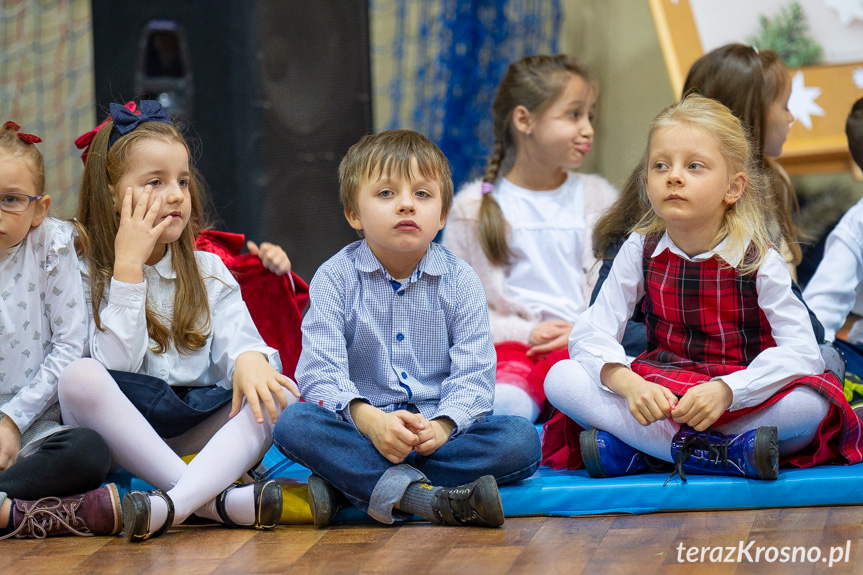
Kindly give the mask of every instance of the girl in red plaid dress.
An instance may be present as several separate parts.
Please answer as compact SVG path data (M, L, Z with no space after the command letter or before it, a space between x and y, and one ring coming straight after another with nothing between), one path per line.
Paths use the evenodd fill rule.
M577 467L583 461L591 476L606 477L656 469L674 461L682 478L689 473L726 474L765 479L776 478L780 461L803 467L828 462L858 463L863 459L860 422L846 402L838 379L826 370L804 305L792 294L790 273L781 255L770 245L760 200L764 195L760 173L753 168L750 144L738 119L718 102L692 95L660 113L651 126L640 178L650 208L622 247L594 305L577 320L568 344L572 360L561 362L551 369L544 385L548 398L562 413L549 422L544 441L544 462L556 467ZM619 344L625 325L642 296L648 336L648 350L631 362Z

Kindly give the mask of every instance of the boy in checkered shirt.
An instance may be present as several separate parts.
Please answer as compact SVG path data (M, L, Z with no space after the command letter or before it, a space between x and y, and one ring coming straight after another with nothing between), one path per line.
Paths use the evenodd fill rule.
M347 220L364 238L347 246L319 268L310 285L310 307L303 321L303 348L295 376L305 401L285 409L274 431L274 441L284 454L314 471L309 480L310 502L315 525L327 526L346 499L383 523L394 523L417 514L435 523L497 527L505 520L496 484L528 478L540 464L539 437L529 421L516 416L492 416L495 358L483 288L475 272L465 262L432 240L445 223L452 200L453 188L447 160L434 144L415 131L395 130L365 137L349 150L340 167L341 197Z

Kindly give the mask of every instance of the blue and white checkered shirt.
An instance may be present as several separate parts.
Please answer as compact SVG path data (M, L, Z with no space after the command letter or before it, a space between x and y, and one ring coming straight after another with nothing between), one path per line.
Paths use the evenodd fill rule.
M472 268L444 247L433 242L409 279L402 286L388 274L365 242L361 240L348 245L319 268L310 284L310 306L302 324L303 348L296 371L296 379L305 401L318 403L352 422L348 407L353 399L362 399L387 412L414 406L428 420L444 416L453 420L460 432L478 417L492 412L496 356L490 333L486 299L480 280Z

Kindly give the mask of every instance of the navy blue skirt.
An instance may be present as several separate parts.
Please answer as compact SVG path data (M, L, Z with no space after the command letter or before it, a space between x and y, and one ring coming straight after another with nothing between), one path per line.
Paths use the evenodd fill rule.
M108 370L120 389L145 418L159 435L164 438L177 437L205 420L216 411L232 400L233 391L219 386L196 387L170 386L164 380L148 375L128 372Z

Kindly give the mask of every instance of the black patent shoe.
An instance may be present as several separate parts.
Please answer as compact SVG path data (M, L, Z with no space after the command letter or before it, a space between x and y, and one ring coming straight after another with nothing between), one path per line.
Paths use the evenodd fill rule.
M131 491L124 496L122 504L123 522L126 539L131 542L139 542L162 535L173 523L174 517L174 505L170 497L163 490L156 490L149 492ZM161 497L166 502L168 509L167 517L163 525L155 531L151 532L149 528L151 512L149 496L154 495Z
M258 481L253 484L255 509L255 522L251 525L238 525L229 518L225 506L227 494L233 489L241 486L237 484L233 484L224 490L216 499L216 505L217 511L223 523L228 527L237 528L272 529L278 524L282 513L282 493L280 484L274 480Z

